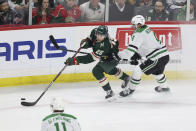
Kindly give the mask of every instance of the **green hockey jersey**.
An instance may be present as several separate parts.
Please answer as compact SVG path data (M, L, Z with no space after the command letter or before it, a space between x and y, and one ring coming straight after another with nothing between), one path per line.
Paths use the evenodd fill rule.
M89 63L96 60L100 60L104 61L108 60L117 59L114 57L118 56L116 55L119 51L118 46L119 46L119 42L117 40L113 39L111 39L108 35L103 41L99 42L96 39L96 32L97 28L96 28L92 30L90 35L87 39L86 37L86 43L82 48L86 49L88 48L92 48L93 51L87 55L85 56L79 56L75 58L77 58L79 63L85 63L83 64Z

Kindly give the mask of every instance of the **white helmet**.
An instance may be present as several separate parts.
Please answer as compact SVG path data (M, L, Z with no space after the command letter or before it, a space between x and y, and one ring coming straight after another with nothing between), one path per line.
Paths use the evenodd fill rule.
M64 111L64 104L62 100L63 99L57 98L53 98L51 101L50 106L52 111Z
M138 25L139 24L144 25L145 23L145 18L141 15L137 15L133 17L131 21L132 24L134 25Z

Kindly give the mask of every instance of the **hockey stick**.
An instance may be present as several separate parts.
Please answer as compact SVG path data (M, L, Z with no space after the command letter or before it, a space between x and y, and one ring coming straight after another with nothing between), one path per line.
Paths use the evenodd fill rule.
M44 90L40 96L38 97L36 101L32 102L29 102L25 101L24 102L25 98L21 98L21 100L24 100L22 101L21 101L21 105L26 106L34 106L42 97L46 92L52 85L61 74L67 66L67 64L64 65L64 66L56 76L51 82ZM80 52L81 48L81 46L72 57L73 58L74 57Z
M50 35L49 37L51 41L56 48L56 49L61 50L65 52L69 51L70 52L76 52L78 51L66 49L61 48L57 43L53 35ZM79 52L77 53L85 54L89 54L87 52Z

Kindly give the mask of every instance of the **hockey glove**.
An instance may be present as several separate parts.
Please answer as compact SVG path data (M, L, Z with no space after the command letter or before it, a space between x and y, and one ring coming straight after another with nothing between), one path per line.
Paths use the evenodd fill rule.
M141 57L137 52L135 53L134 54L131 58L132 61L139 60L141 59Z
M84 47L85 43L86 45L87 40L85 39L83 39L80 43L80 47Z
M83 48L86 44L87 43L91 40L88 38L85 39L83 39L80 43L80 47L82 47Z
M66 64L69 66L75 65L79 65L79 63L77 59L78 58L73 57L75 58L68 58L65 63Z
M141 59L141 57L137 52L135 53L134 54L131 58L131 60L130 64L134 65L138 65L140 63L137 61Z
M129 63L132 65L138 65L139 64L138 60L133 60Z

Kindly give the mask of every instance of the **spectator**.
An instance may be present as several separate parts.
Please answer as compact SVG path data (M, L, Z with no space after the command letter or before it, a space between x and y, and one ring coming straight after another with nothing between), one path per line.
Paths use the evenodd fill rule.
M141 6L152 6L152 0L141 0L140 5Z
M76 0L78 1L78 5L80 5L89 1L90 0ZM105 1L107 0L100 0L101 3L105 4ZM111 2L114 0L109 0Z
M196 8L195 10L196 4L196 0L191 0L191 4L192 2L194 6L194 18L196 21Z
M126 2L126 0L115 0L115 4L114 2L109 9L109 21L130 21L132 18L134 14L134 6L131 5Z
M77 1L75 0L66 0L66 3L65 8L67 11L68 16L67 17L65 20L67 23L73 23L77 21L79 21L81 15L81 11L77 5Z
M62 5L59 4L53 11L52 7L51 9L49 5L49 0L40 0L38 6L38 7L33 9L33 13L32 18L33 16L33 22L31 23L36 24L42 24L59 23L64 23L65 21L66 16L67 18L67 13L65 9L64 9Z
M104 21L105 9L105 5L101 3L100 4L100 0L89 0L89 1L81 5L80 4L81 14L81 21L84 22L93 22L100 21Z
M30 7L28 5L29 0L8 0L8 2L10 6L10 8L15 10L19 10ZM36 1L38 0L34 0L32 2Z
M136 0L128 0L128 3L131 5L136 5Z
M67 15L68 17L67 12L64 7L60 4L54 9L54 10L52 14L53 17L52 18L51 23L65 23L66 21Z
M149 10L152 9L152 0L142 0L139 2L139 6L135 8L135 12L134 10L135 14L136 15L142 15L145 19L146 17L146 16Z
M169 19L169 13L166 9L165 11L165 7L162 1L161 0L157 0L155 4L154 9L149 10L148 14L147 15L147 21L168 21Z
M10 8L16 11L21 14L24 20L24 24L27 25L28 23L29 9L29 2L28 4L29 0L8 0L8 2L10 6ZM34 3L38 0L33 0L33 4Z
M14 10L11 9L9 5L7 0L0 0L0 25L13 24L23 24L24 22L22 15Z
M182 8L181 9L178 14L177 16L177 20L180 21L185 21L186 20L186 16L187 6L185 6ZM190 21L193 20L195 20L195 14L194 16L195 11L194 13L194 7L195 9L193 2L191 2L190 7Z
M165 10L167 6L167 2L166 1L168 0L162 0L161 1L165 7ZM157 0L152 0L152 5L154 6Z
M170 13L170 19L176 21L177 20L177 16L179 13L182 7L183 9L186 4L186 0L167 0L168 8L168 9Z
M53 16L50 14L52 14L52 10L49 6L49 0L40 0L37 8L34 8L32 12L32 23L35 24L48 24L50 23Z

